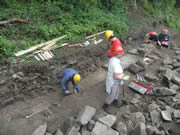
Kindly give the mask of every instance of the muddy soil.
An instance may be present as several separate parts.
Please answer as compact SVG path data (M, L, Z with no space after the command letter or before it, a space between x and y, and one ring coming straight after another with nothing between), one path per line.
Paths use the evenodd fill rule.
M60 90L60 83L61 73L65 67L71 67L75 69L81 74L82 78L83 78L87 77L89 73L95 72L104 62L107 58L107 53L106 55L107 49L108 47L106 43L103 43L98 45L94 45L84 48L75 47L73 48L65 48L57 50L56 50L55 54L56 53L68 52L64 55L56 55L56 57L52 60L51 60L44 62L39 62L27 63L19 65L12 65L9 67L1 70L0 75L1 73L0 92L0 106L2 107L8 104L10 104L16 101L23 100L25 100L25 98L32 98L52 92Z
M9 67L3 67L0 72L1 76L0 87L0 104L1 108L0 113L0 135L30 135L41 123L47 122L48 126L48 131L53 133L59 126L62 130L64 121L71 116L76 116L80 109L86 105L90 105L96 108L100 114L103 114L102 106L107 95L105 92L105 88L106 70L102 68L107 61L108 61L107 54L110 44L104 39L103 42L97 45L93 44L87 47L83 48L76 47L72 48L65 48L56 50L55 54L64 54L62 55L58 55L52 60L44 62L36 62L17 65L12 65ZM64 97L60 88L61 73L65 67L71 67L79 71L83 79L80 84L81 91L80 95L75 95ZM135 48L144 43L144 31L136 31L124 40L123 46L126 52L131 49ZM130 105L131 112L135 112L140 111L146 113L146 106L152 102L156 98L147 95L142 97L140 101L145 103L141 108L136 108L132 105ZM174 50L164 48L160 49L156 49L163 56L167 55L173 58L175 53ZM126 85L126 97L129 103L134 95L139 95L139 94L131 90ZM171 127L172 135L180 132L177 125L173 123L165 123L165 126ZM161 63L156 62L149 66L147 70L154 72L159 68ZM180 46L178 43L180 43L179 34L173 34L172 37L173 44ZM118 116L120 116L122 110L112 107L113 113ZM37 112L47 107L48 108L28 119L24 117ZM128 71L124 71L133 78L136 76ZM53 103L61 104L63 107L52 106ZM165 84L154 83L153 85L163 86ZM102 35L97 38L104 38ZM144 71L139 74L144 75Z

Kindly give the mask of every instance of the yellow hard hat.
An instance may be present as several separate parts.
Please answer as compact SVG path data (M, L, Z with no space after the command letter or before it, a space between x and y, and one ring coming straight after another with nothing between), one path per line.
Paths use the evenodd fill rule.
M113 32L114 31L109 30L108 29L105 33L106 39L109 40L109 38L112 36Z
M81 76L79 74L75 74L73 78L74 82L76 83L80 81L81 80Z

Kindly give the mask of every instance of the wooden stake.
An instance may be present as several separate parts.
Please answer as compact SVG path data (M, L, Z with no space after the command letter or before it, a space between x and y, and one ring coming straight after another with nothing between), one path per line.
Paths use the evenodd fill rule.
M48 53L50 52L46 51L44 52L45 54L49 59L53 57Z
M39 52L38 55L43 61L45 60L41 55Z
M42 50L47 50L56 43L54 42L42 48ZM63 38L67 36L65 35L61 37L57 40L59 40Z
M41 110L38 111L29 115L28 115L24 117L28 119L29 118L30 118L35 115L39 113L44 110L48 109L49 106L45 106L47 107L41 109Z
M45 52L41 52L41 55L45 58L43 59L48 60L47 56L43 53Z
M104 40L102 39L97 40L99 41L94 40L94 44L98 44Z
M52 52L50 50L49 52L52 57L54 56Z
M37 56L33 56L37 59L36 60L40 61L40 60Z
M101 32L91 35L85 38L87 38L88 39L95 36L105 33L105 31L104 31L102 32Z

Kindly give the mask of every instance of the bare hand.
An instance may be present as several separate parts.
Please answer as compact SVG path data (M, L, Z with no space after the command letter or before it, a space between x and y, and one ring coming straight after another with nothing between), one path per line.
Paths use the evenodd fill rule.
M125 75L123 78L123 80L129 80L129 75Z
M65 92L63 93L68 94L73 92L66 90L65 90Z
M77 94L77 90L75 88L74 90L74 94Z

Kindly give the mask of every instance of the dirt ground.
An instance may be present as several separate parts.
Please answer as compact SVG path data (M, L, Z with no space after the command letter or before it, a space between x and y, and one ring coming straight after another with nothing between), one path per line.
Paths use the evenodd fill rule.
M52 133L57 129L57 127L63 128L63 122L68 118L72 116L77 116L79 110L86 105L90 105L96 108L99 114L103 114L102 106L107 95L105 92L105 88L106 70L101 67L108 61L107 52L110 44L105 39L101 44L95 45L91 45L86 48L81 48L77 47L71 48L65 48L57 50L53 53L63 55L58 55L52 60L44 62L37 62L14 65L7 67L2 67L0 72L1 76L0 89L0 135L29 135L41 124L47 121L48 127L48 131ZM65 67L72 67L79 71L83 78L80 84L81 94L64 97L60 88L60 74ZM124 40L123 46L126 52L131 49L136 48L144 42L144 30L142 31L136 31ZM154 97L147 95L143 96L131 90L126 86L126 98L129 103L135 95L141 96L141 102L146 102L142 108L135 108L130 104L131 112L136 112L138 111L145 112L146 105L151 103ZM156 50L163 56L167 55L173 58L175 53L174 50L165 48L159 49ZM176 46L180 46L180 34L174 33L171 40ZM172 128L174 133L172 135L180 132L177 125L173 123L163 123L167 126ZM156 72L161 63L158 62L151 65L146 69L149 71ZM118 116L120 116L122 110L112 107L113 113ZM130 75L132 79L136 76L128 71L124 72ZM27 119L25 117L34 113L38 113ZM62 107L55 106L52 104L60 104ZM104 35L97 37L104 39ZM162 84L154 83L154 85L164 85ZM143 75L144 71L139 74Z

